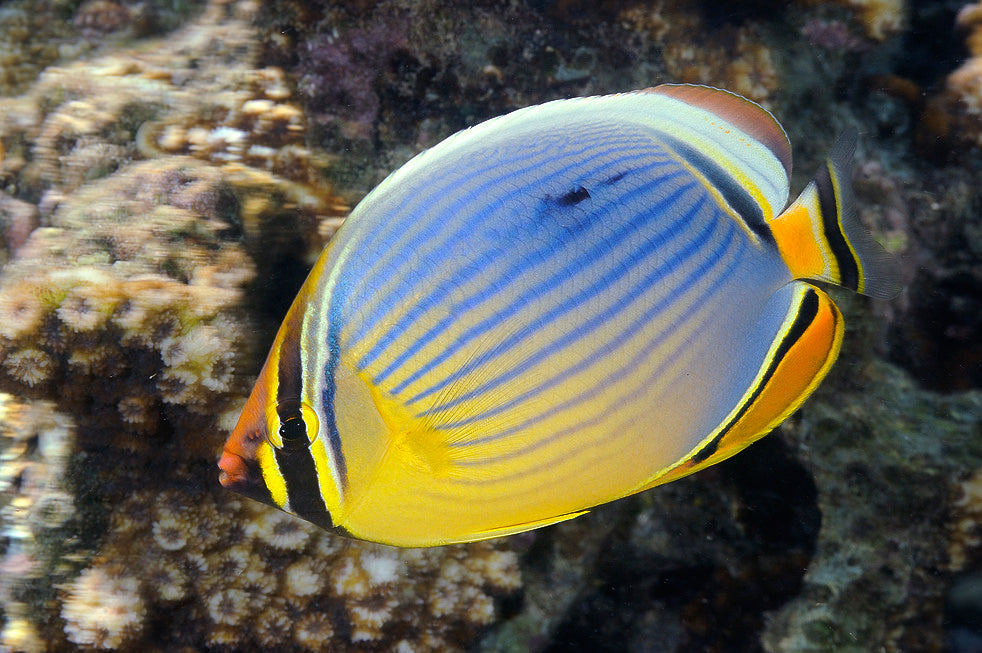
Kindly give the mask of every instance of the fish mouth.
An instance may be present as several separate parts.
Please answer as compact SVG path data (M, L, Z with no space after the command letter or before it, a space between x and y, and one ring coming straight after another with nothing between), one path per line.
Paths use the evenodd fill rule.
M257 464L247 462L242 456L225 450L217 464L220 470L219 483L225 488L268 505L279 508L273 501L270 493L263 480Z

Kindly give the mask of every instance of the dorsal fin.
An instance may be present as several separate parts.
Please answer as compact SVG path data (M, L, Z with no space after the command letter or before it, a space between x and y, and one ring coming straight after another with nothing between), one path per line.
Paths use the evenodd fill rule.
M766 110L751 101L730 92L704 86L682 85L663 85L636 92L636 96L655 98L641 120L658 131L666 146L675 151L690 165L694 167L721 193L732 209L759 235L767 230L764 225L781 212L787 204L790 187L791 147L783 128Z
M792 153L790 141L784 129L771 113L753 101L726 90L706 86L683 84L666 84L655 87L647 88L643 92L655 93L675 98L690 105L699 107L717 115L767 147L783 166L789 178L792 170Z

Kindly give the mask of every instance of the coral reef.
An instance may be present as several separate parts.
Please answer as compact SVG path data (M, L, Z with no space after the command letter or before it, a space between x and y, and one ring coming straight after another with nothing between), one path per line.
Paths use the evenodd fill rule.
M908 9L906 0L838 0L838 3L854 12L862 25L867 36L875 41L882 41L901 32L907 22L907 13Z
M888 196L874 194L880 214L901 212L909 226L909 253L904 262L910 282L902 302L894 304L888 342L890 358L902 365L926 388L950 392L982 387L982 293L982 233L977 219L982 203L975 190L980 182L978 170L967 166L938 167L924 165L918 174L899 178L894 175L877 174L860 183L890 189Z
M120 31L130 25L134 18L133 11L125 5L111 0L86 0L77 9L72 19L73 25L79 29L81 34L88 38L98 37Z
M275 265L285 257L307 264L337 227L347 207L316 174L319 163L303 145L304 116L289 101L292 90L281 70L250 67L248 8L216 3L179 36L156 48L115 54L88 62L48 68L26 96L8 101L0 116L0 142L4 143L3 173L21 197L35 199L38 208L23 199L3 199L6 247L19 253L0 275L0 303L8 317L0 334L0 384L33 396L59 395L64 407L83 412L104 424L118 416L135 434L155 431L168 404L202 415L231 390L235 355L241 351L241 297L256 275L253 258ZM222 30L223 49L211 48L209 30ZM25 239L40 214L46 226ZM139 438L131 438L126 448L143 446Z
M166 0L153 0L138 2L131 0L85 0L47 0L43 2L15 0L0 7L0 96L14 95L35 81L39 73L53 63L75 59L114 47L124 38L158 33L176 27L203 4L202 0L185 0L181 2Z
M145 489L134 492L112 511L109 533L100 550L100 561L85 570L69 586L59 615L68 643L90 647L138 650L152 644L166 648L203 646L242 650L347 650L363 646L376 650L428 650L456 645L496 618L494 596L515 591L520 583L516 556L499 545L485 544L426 551L404 551L345 540L324 532L280 512L219 493Z
M135 636L139 634L145 609L138 591L138 584L135 578L118 574L113 574L104 569L96 567L85 570L72 582L62 609L62 617L65 621L65 631L69 641L80 646L101 649L119 649L126 645L131 645Z
M765 106L770 104L769 100L778 87L779 76L771 51L751 26L724 26L711 35L700 14L691 7L660 2L627 7L619 14L619 20L631 26L632 30L643 33L662 49L668 77L672 81L713 85L739 93ZM703 34L702 38L694 39L692 34Z
M208 412L231 388L235 354L243 348L239 312L245 286L256 272L227 216L236 199L228 181L216 169L191 159L173 157L163 160L139 163L76 192L51 216L50 226L35 231L0 276L0 305L7 318L0 328L0 384L25 395L58 398L63 409L89 417L91 424L109 428L121 419L133 436L117 444L127 449L151 446L139 436L156 432L167 404L198 414Z
M19 92L32 82L43 68L59 59L61 46L73 50L69 39L70 31L63 21L57 18L57 7L50 3L40 3L23 1L6 3L0 9L0 95L10 95Z
M948 551L951 570L962 571L971 566L982 566L982 468L979 468L960 484L955 502L955 513L950 525L951 532Z
M913 381L885 363L873 363L862 369L861 391L846 395L824 388L799 421L786 431L816 483L823 526L799 596L773 613L762 638L768 651L800 651L827 649L847 651L884 650L941 650L946 577L938 572L958 563L949 559L949 520L961 510L956 490L961 470L976 468L982 457L982 396L978 392L944 396L917 389Z
M30 203L18 200L5 194L0 194L0 265L4 264L25 242L31 233L39 224L39 213L36 206Z
M965 4L957 16L957 26L965 36L965 43L969 56L953 71L947 76L942 93L931 99L929 106L931 112L926 114L924 138L941 138L946 142L963 148L967 146L974 148L982 147L982 3Z
M248 13L247 9L216 2L194 23L177 36L149 47L114 53L90 61L48 67L25 96L0 101L0 143L6 155L0 159L0 175L20 198L38 202L45 212L51 212L63 198L86 183L107 176L133 160L183 154L224 166L224 172L241 186L264 187L264 193L253 193L243 214L249 223L244 226L254 243L262 237L262 226L251 221L258 216L276 221L292 210L298 233L309 242L300 258L315 256L347 211L347 204L335 195L317 172L330 162L326 156L315 157L304 145L305 117L291 100L293 88L281 69L269 67L255 68L249 65L258 48L243 17L235 18L235 11ZM212 47L206 40L218 24L224 29L222 48Z
M266 54L298 76L298 90L309 124L311 142L328 151L345 151L346 157L328 173L340 185L367 190L380 180L379 171L393 169L415 153L455 131L495 115L551 99L646 87L665 81L692 81L730 88L768 105L780 85L780 66L759 23L720 11L707 18L707 3L584 3L578 2L452 3L429 0L423 3L383 0L376 2L315 5L285 1L263 9L263 41Z
M405 552L338 539L275 510L242 502L217 487L214 459L226 432L260 351L245 335L264 321L267 294L292 296L264 274L288 258L302 267L331 235L348 207L317 174L330 160L316 157L304 146L305 117L291 101L292 83L280 69L254 66L255 40L248 25L255 7L249 3L214 2L198 20L164 43L49 69L23 97L0 101L0 139L5 153L2 174L9 194L1 204L6 262L0 273L0 386L24 396L53 400L34 409L2 394L4 587L0 595L4 621L0 647L18 650L146 650L151 647L241 650L420 650L462 647L497 616L496 599L520 587L516 555L500 544Z
M378 117L380 102L377 91L377 78L386 74L394 55L409 48L407 17L400 13L391 20L374 20L365 27L352 26L336 34L321 34L309 40L301 54L305 72L299 81L300 90L306 96L308 103L321 108L320 122L337 122L343 136L367 138Z

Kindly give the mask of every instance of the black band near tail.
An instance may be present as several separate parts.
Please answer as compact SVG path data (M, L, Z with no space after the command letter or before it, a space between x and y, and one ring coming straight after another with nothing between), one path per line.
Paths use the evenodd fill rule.
M839 269L839 284L853 290L857 290L859 282L859 262L846 240L839 222L839 213L836 190L829 169L829 163L815 177L824 234L825 238L836 261Z
M775 245L774 237L765 220L762 208L754 198L721 167L710 158L682 141L662 132L660 137L706 178L740 217L749 229L765 242Z
M737 412L712 440L692 457L693 462L698 463L707 459L715 453L723 439L729 431L753 405L773 376L781 362L786 356L791 347L796 343L812 324L818 314L820 305L818 294L813 290L808 290L805 296L799 305L798 312L793 323L784 335L761 380L754 390Z

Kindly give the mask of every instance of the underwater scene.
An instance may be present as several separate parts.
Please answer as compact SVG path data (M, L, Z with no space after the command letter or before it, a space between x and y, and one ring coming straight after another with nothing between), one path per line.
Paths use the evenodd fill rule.
M982 653L982 4L956 0L3 0L0 4L0 651L710 652L717 653L917 652Z

